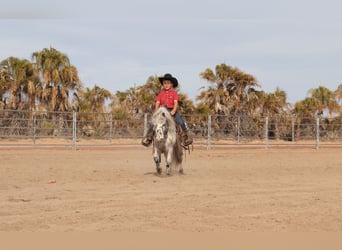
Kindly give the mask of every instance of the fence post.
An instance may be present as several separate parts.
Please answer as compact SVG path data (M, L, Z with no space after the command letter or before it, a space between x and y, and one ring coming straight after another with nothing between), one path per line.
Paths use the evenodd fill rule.
M241 119L239 114L237 124L237 143L240 144L240 133Z
M319 117L317 117L316 120L316 149L319 149L319 139L320 141L319 134Z
M211 144L211 125L212 127L211 122L212 124L211 119L211 115L208 115L208 127L207 132L208 130L207 139L207 149L209 149Z
M143 136L145 136L147 132L147 113L145 113L144 116L144 132Z
M295 123L294 119L295 121L294 117L292 117L291 124L291 139L294 144L295 141Z
M36 110L34 110L33 113L33 142L35 146L36 143Z
M269 117L267 116L265 120L265 146L267 149L269 145L268 134L268 129L269 121Z
M113 124L113 120L112 111L110 114L110 132L109 130L110 134L109 137L110 135L110 144L112 144L112 138Z
M73 128L72 132L73 130L72 135L72 148L74 152L76 149L76 113L77 112L73 111Z

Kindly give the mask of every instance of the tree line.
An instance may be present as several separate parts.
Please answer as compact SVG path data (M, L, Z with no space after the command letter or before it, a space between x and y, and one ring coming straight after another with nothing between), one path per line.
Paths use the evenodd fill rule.
M31 60L14 57L6 58L0 62L0 110L26 110L33 111L38 110L62 112L69 111L96 113L103 112L126 113L151 113L154 109L154 100L161 87L157 76L149 76L144 84L128 88L126 91L117 91L113 93L97 85L91 88L84 87L79 77L77 67L71 64L67 55L51 47L32 53ZM310 96L293 104L288 103L286 92L279 88L272 92L265 92L254 76L234 67L224 64L217 64L214 69L208 68L198 74L210 84L202 89L196 99L196 105L185 93L179 93L180 101L180 112L184 114L222 115L229 116L245 115L250 116L287 116L291 115L299 118L308 117L340 118L342 110L341 100L342 96L342 84L337 86L335 90L331 90L323 86L309 90Z

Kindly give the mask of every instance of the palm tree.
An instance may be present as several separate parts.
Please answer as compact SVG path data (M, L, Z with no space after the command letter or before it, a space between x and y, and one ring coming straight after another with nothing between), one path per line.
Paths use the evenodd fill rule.
M338 110L338 104L335 98L335 96L334 92L333 92L327 88L322 86L317 87L319 88L313 89L309 91L314 102L316 107L316 113L318 116L322 116L325 110L326 112L327 110L327 115L329 119L331 117L333 112Z
M106 112L105 104L108 99L112 98L112 95L109 90L107 90L96 85L91 89L87 87L85 90L80 91L80 98L79 109L77 109L81 112L86 112L99 113Z
M179 93L179 107L178 109L180 113L185 115L188 114L193 114L195 109L195 107L192 100L188 97L188 95L183 93Z
M318 114L317 109L317 100L311 97L309 97L305 98L305 99L295 103L294 107L293 112L296 118L296 128L297 126L296 132L296 136L298 139L301 135L301 130L305 129L309 129L306 133L302 132L305 136L307 132L308 133L313 132L310 130L310 124L313 124L316 116Z
M200 73L200 77L208 81L211 85L207 91L203 90L197 98L200 101L205 102L210 106L212 110L215 110L215 113L221 113L222 111L222 107L225 107L225 111L223 113L227 114L233 114L246 113L246 105L248 106L247 102L249 101L249 94L255 91L254 87L260 87L255 78L251 75L245 73L237 68L234 68L225 64L216 65L215 72L210 69L206 69L204 72Z
M114 96L113 101L111 105L114 110L129 113L131 114L138 113L140 108L139 105L139 101L138 92L136 88L137 87L132 87L125 91L117 91Z
M1 62L0 64L0 105L1 109L6 109L6 105L7 103L5 95L8 91L10 87L10 74L6 67Z
M263 91L260 90L260 91L253 88L250 88L248 91L247 97L247 102L244 103L244 110L246 110L245 114L247 114L251 116L260 116L261 113L262 115L265 96L268 94Z
M342 116L342 107L341 103L342 97L342 84L339 84L337 88L333 93L335 97L337 100L337 104L339 105L338 109L339 109L338 111L340 116Z
M23 109L29 106L31 109L35 102L35 96L30 91L31 87L37 83L38 79L32 66L31 62L25 59L21 59L13 57L9 57L1 62L2 76L2 83L1 92L7 91L9 95L9 107L12 109L17 109L19 108Z
M314 115L316 108L316 103L314 99L310 97L308 97L303 100L299 101L295 103L293 111L296 116L299 117L314 117Z
M256 87L260 87L255 77L242 71L237 68L231 68L228 80L225 83L225 87L227 90L230 100L233 104L234 109L233 110L234 114L247 114L253 111L246 109L246 106L251 106L247 104L250 100L249 95L254 92Z
M96 85L92 88L93 89L87 88L81 92L81 96L80 111L83 112L89 112L98 113L105 112L106 110L105 105L106 101L112 97L112 95L109 90L100 87Z
M140 111L140 112L145 113L153 113L155 108L155 101L156 97L160 91L161 89L161 84L160 84L158 76L154 75L156 76L149 76L145 84L137 87L137 93L139 97L139 101L138 103Z
M225 113L225 111L221 108L226 106L228 97L223 84L226 80L226 74L223 72L226 68L224 64L222 67L216 65L216 72L208 68L200 74L200 78L207 80L210 84L207 90L202 90L196 98L201 104L208 106L210 110L216 114Z
M249 114L254 111L248 109L252 106L253 102L257 96L254 87L259 87L259 85L254 77L241 71L237 68L234 68L225 64L220 64L215 67L215 72L211 69L208 68L200 74L200 78L207 80L210 84L207 90L201 91L200 95L196 98L202 106L204 105L209 107L212 113L216 115L215 119L213 122L213 126L228 131L232 131L232 125L228 126L227 124L236 124L238 121L237 115L244 115ZM233 114L233 118L229 116Z
M289 105L286 101L287 96L285 91L281 90L280 88L276 88L275 92L271 93L263 93L263 101L261 106L262 108L261 114L265 116L272 116L282 114Z
M109 120L109 119L104 112L108 112L105 105L108 100L112 98L112 94L107 90L96 85L92 88L81 89L78 95L74 94L75 103L73 108L80 112L78 116L79 122L81 125L81 129L85 129L86 133L91 133L88 131L97 131L98 133L102 133L108 129L108 123L104 123L103 121Z
M214 86L210 86L207 90L204 90L200 92L200 93L196 98L196 99L202 106L206 106L211 110L212 114L228 114L226 107L227 106L225 100L227 100L227 93L222 89L218 89Z
M337 99L340 100L342 99L342 84L340 84L334 92L335 97L339 98Z
M274 133L275 139L280 139L280 125L282 124L286 124L286 120L288 115L287 108L288 110L289 105L286 101L286 92L280 89L281 88L276 88L275 92L271 93L264 93L263 95L261 109L261 114L270 118L270 125L271 129ZM286 127L283 129L286 134Z
M49 107L53 111L67 111L69 108L69 91L77 92L80 89L81 85L76 67L72 66L67 55L62 53L57 50L53 48L45 48L41 51L35 52L32 55L32 59L37 71L39 72L39 76L43 85L42 99Z

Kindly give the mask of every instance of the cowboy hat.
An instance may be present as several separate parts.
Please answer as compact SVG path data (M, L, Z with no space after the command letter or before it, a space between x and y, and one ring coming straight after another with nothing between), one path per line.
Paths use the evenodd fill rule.
M173 88L176 88L178 86L178 82L176 78L174 78L171 74L167 73L162 77L159 77L159 80L162 85L163 83L163 81L166 80L170 80L172 82Z

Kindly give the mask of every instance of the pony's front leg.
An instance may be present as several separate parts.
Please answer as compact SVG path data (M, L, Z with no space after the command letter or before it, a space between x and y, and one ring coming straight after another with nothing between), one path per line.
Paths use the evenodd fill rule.
M161 154L159 153L157 148L154 148L154 161L156 165L156 170L158 174L161 174L162 170L160 166L161 160Z
M166 171L167 175L170 175L171 174L171 170L172 158L173 150L171 149L167 152L166 159Z
M184 174L183 166L181 164L179 167L179 172L180 174Z

